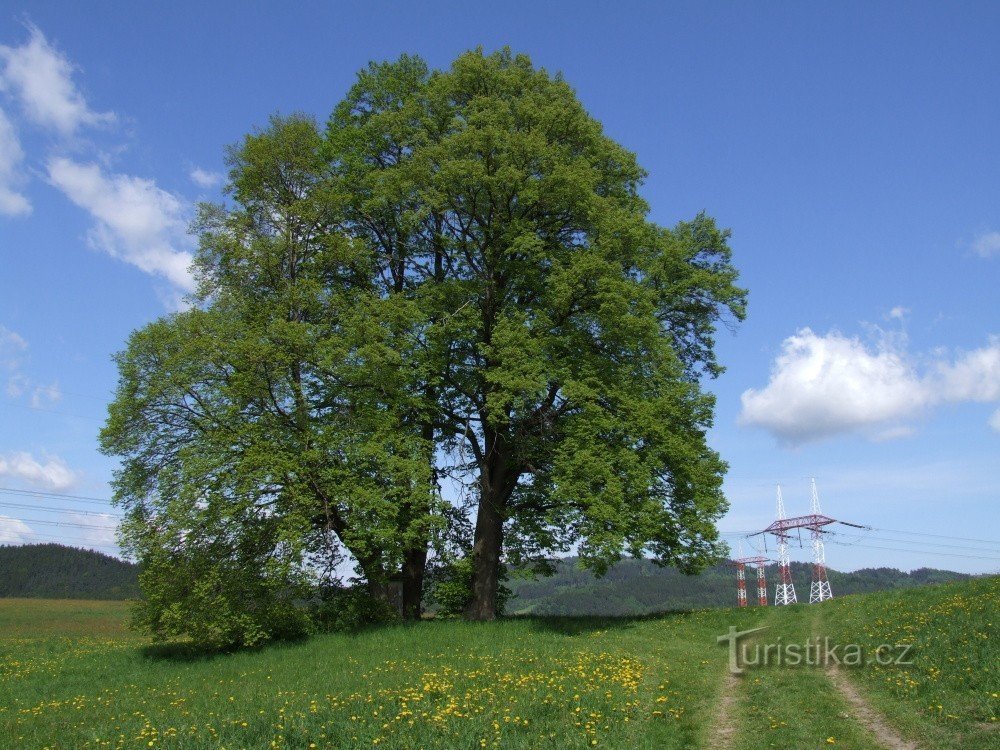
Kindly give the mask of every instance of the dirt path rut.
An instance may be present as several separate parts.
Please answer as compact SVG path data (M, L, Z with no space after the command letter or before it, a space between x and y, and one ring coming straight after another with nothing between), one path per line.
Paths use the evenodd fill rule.
M827 671L827 675L833 685L850 705L853 718L866 727L875 735L881 745L890 750L919 750L919 746L915 743L904 738L896 732L868 702L847 677L842 670L835 666L831 666Z

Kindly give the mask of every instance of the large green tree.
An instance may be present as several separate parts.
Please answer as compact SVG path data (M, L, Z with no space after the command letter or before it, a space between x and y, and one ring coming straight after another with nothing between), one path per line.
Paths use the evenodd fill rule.
M703 214L668 230L651 222L639 191L644 174L633 155L605 135L563 80L533 67L528 58L503 51L489 56L476 51L461 56L448 71L432 72L416 57L370 66L328 122L327 136L330 164L347 202L347 231L374 249L381 295L411 299L422 311L414 331L417 368L423 381L425 436L437 444L440 470L468 477L476 496L468 618L494 618L503 558L515 564L576 546L584 563L600 571L624 554L643 555L693 571L716 558L720 548L713 523L727 508L720 488L725 465L705 441L715 404L698 379L719 374L712 335L720 318L742 319L746 292L738 288L725 233Z
M310 626L301 607L344 549L353 558L373 597L387 599L390 579L402 579L404 613L417 617L432 539L448 539L465 554L448 585L449 608L462 604L471 619L495 618L504 565L524 567L570 549L598 572L625 555L644 556L693 572L716 559L721 549L714 523L727 506L720 488L726 465L705 441L715 404L700 382L721 372L713 339L719 322L743 319L746 293L737 286L726 233L704 214L668 229L651 222L639 189L645 176L633 155L606 135L563 80L506 51L465 53L446 71L433 71L415 56L367 67L321 132L307 117L279 118L232 149L228 205L202 207L196 268L199 285L190 310L162 319L135 333L119 358L120 386L101 440L105 452L123 457L115 494L128 512L122 540L143 564L143 624L162 635L186 633L208 642L245 643ZM445 475L466 484L473 530L462 539L454 509L441 505L437 486Z
M194 264L199 286L191 309L155 322L134 334L118 360L121 381L101 438L104 451L124 458L115 483L116 497L127 512L122 536L125 547L139 559L145 599L139 618L147 629L164 636L189 635L211 645L249 643L309 628L303 607L346 547L374 597L385 600L407 549L424 546L432 522L427 441L412 426L408 414L421 406L410 380L405 341L413 306L403 298L379 296L373 283L374 265L367 245L340 232L342 203L328 181L317 125L307 117L275 118L267 129L249 136L230 152L230 206L203 205L198 223L200 247Z

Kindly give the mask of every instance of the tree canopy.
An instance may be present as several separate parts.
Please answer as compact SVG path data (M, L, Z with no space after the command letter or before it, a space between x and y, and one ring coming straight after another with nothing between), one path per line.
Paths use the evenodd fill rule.
M430 550L460 578L468 618L494 618L505 563L521 567L573 549L583 565L600 573L623 555L643 556L693 572L715 561L722 550L714 524L727 506L720 487L726 464L705 442L715 403L700 382L723 371L713 352L718 323L743 319L745 304L724 232L704 213L668 229L651 222L640 191L644 173L631 153L605 135L566 82L518 55L475 51L460 56L448 70L432 71L417 57L369 65L321 130L308 116L278 117L230 150L229 203L201 207L196 272L199 285L189 308L137 330L118 359L121 383L101 439L104 451L123 458L115 495L128 512L122 542L143 563L144 625L164 635L191 633L198 621L202 640L249 642L311 627L307 603L347 551L372 596L385 601L399 581L404 614L418 617ZM466 486L464 507L442 496L441 484Z

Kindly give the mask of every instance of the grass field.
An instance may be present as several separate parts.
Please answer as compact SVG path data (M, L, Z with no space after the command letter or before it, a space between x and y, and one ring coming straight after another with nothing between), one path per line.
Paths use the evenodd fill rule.
M884 739L858 718L822 668L750 667L737 679L728 675L726 650L715 642L731 625L741 629L767 624L756 640L793 642L820 633L868 647L910 639L915 643L913 666L851 669L847 676L896 731L928 748L999 748L997 648L994 622L1000 609L1000 577L900 593L849 597L814 607L703 611L632 620L516 619L483 625L441 620L347 635L334 634L251 652L200 658L147 648L143 640L124 631L125 607L116 603L0 599L0 747L7 748L554 748L754 748L884 747Z

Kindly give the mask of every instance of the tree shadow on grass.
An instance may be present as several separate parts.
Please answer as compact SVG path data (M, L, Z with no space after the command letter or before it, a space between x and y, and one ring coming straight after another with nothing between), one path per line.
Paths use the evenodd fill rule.
M139 649L141 655L145 658L156 661L189 662L202 662L239 654L269 652L299 647L317 638L329 635L356 637L388 629L419 628L420 622L393 622L364 624L349 628L337 629L322 629L315 633L290 636L277 637L255 646L212 647L189 641L177 641L147 644Z
M618 632L628 630L641 623L666 617L690 614L691 610L668 610L644 615L614 616L562 616L525 614L513 615L509 619L528 622L533 630L570 636L586 635L601 631L610 630Z

